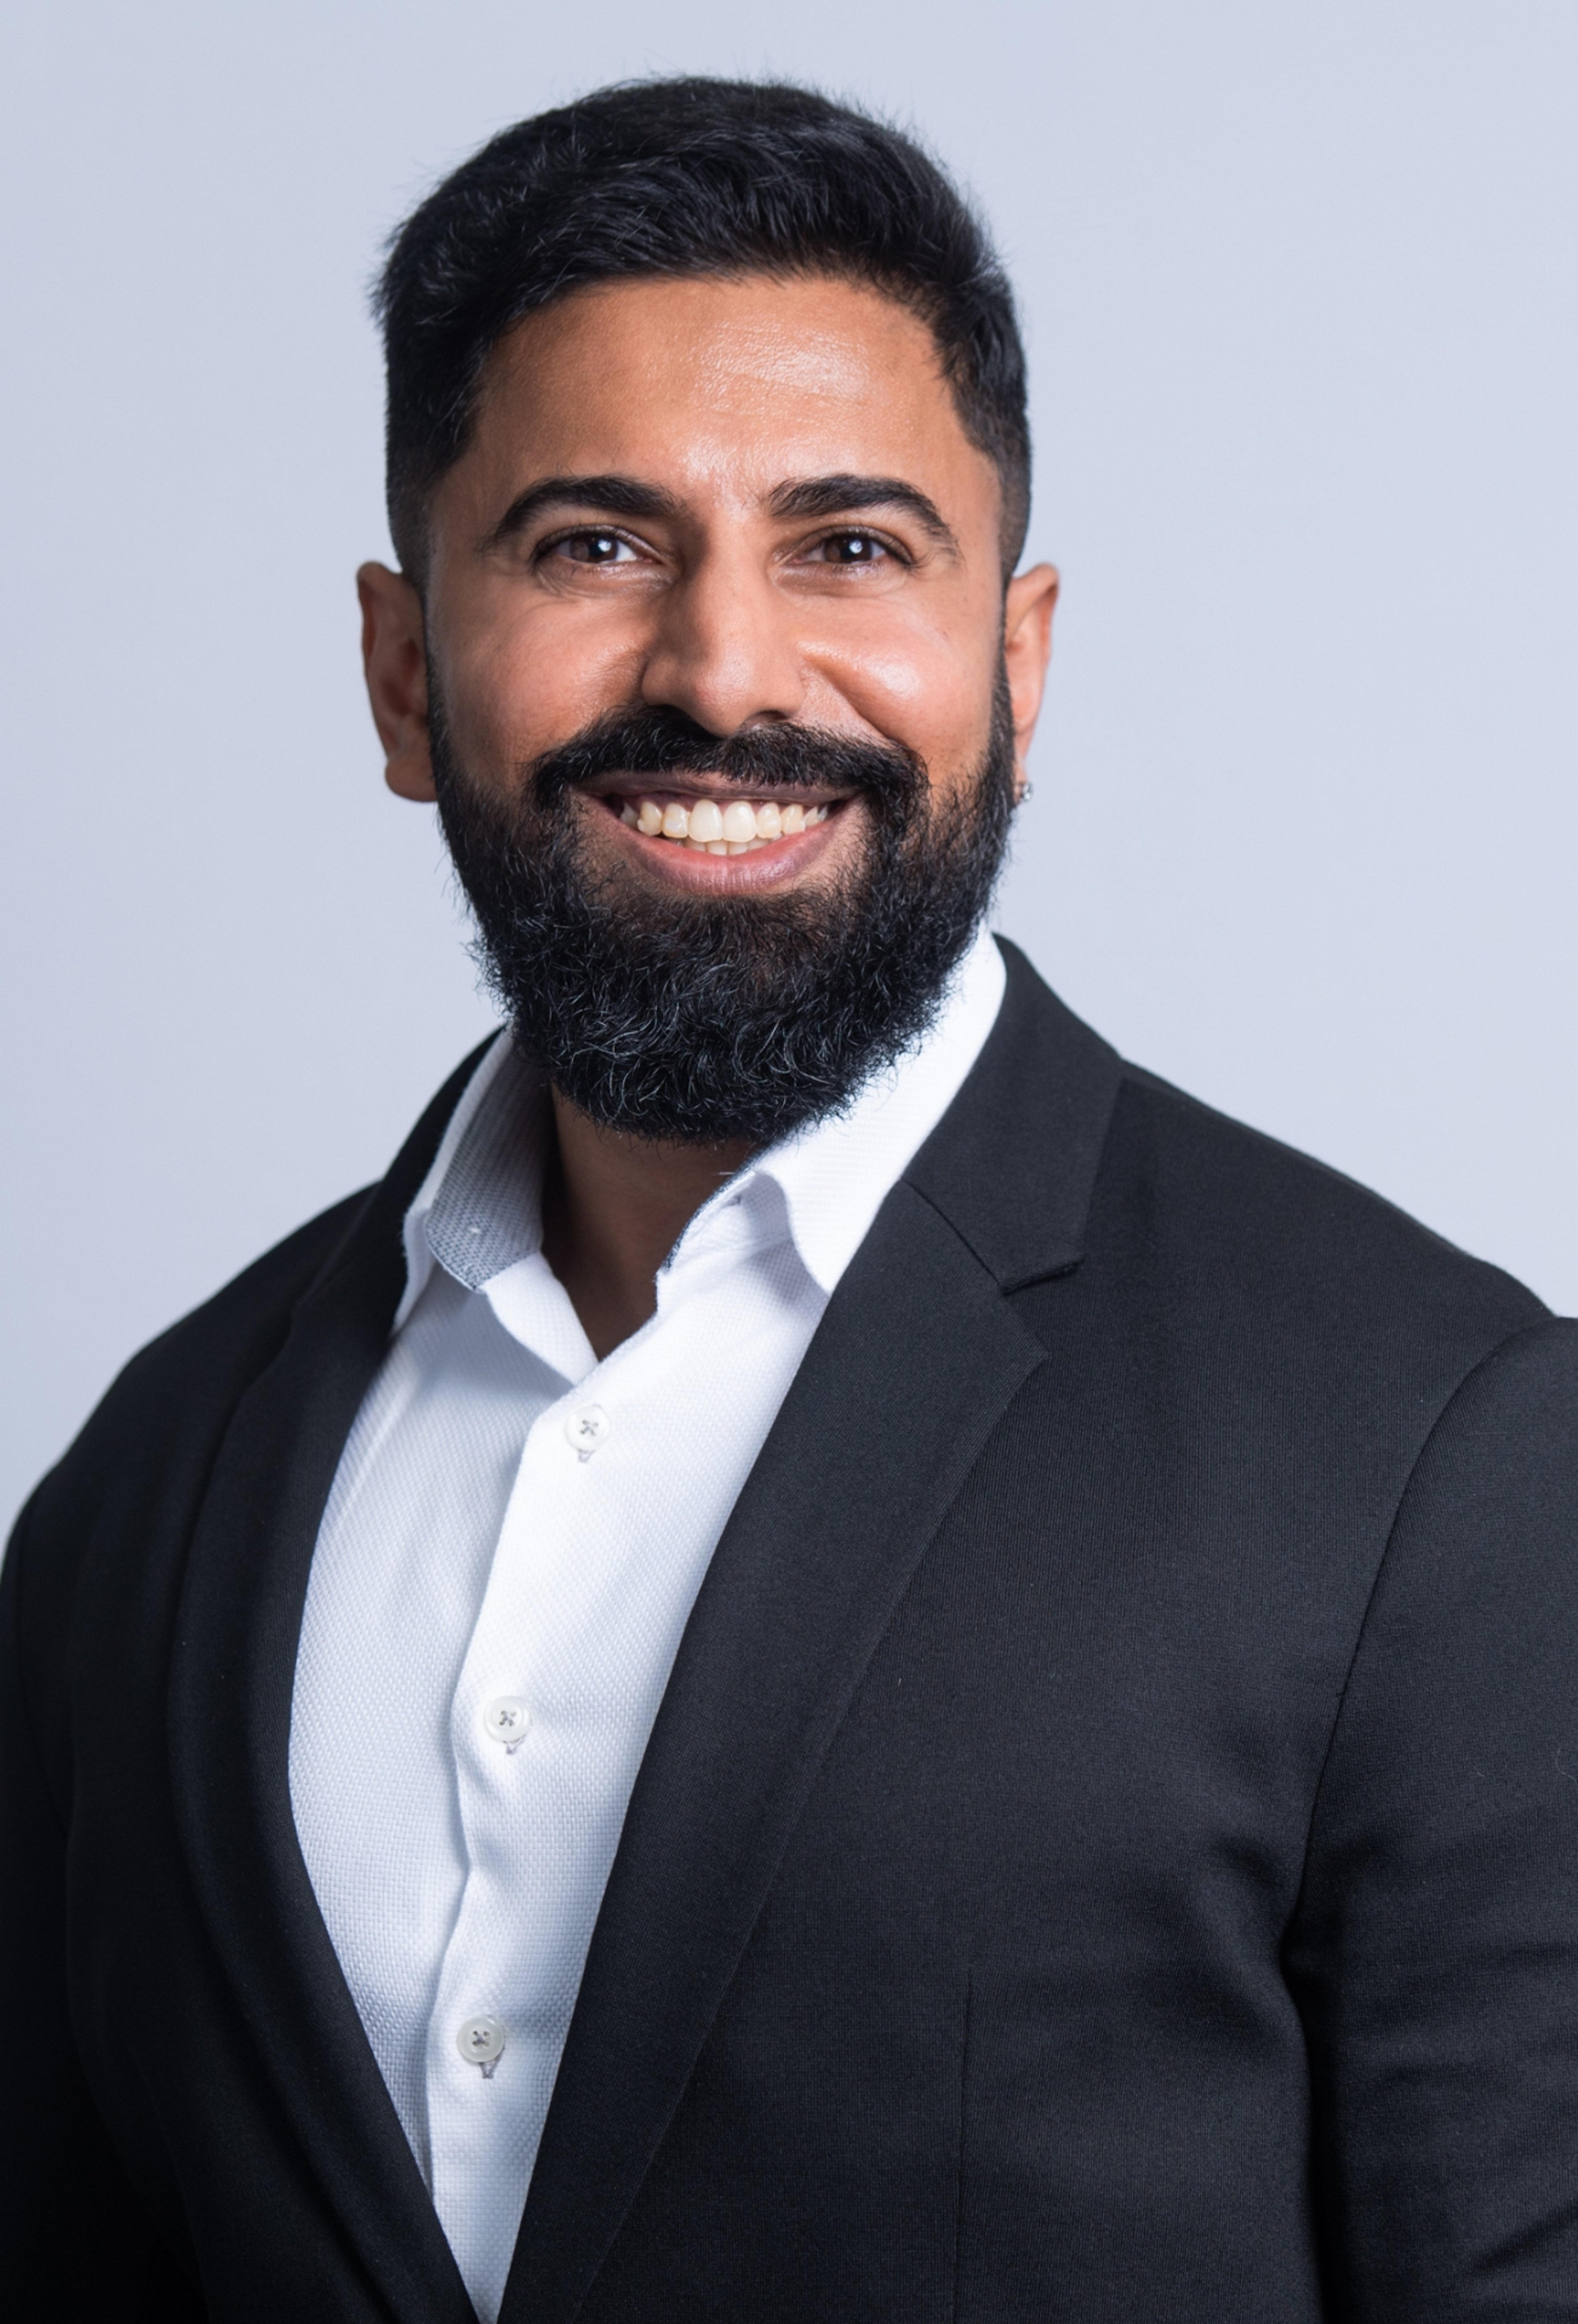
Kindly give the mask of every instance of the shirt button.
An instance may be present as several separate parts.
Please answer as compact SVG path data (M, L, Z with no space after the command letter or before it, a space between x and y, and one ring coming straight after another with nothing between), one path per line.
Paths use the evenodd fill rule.
M589 1459L594 1452L607 1439L612 1430L612 1420L602 1406L592 1405L571 1414L566 1421L566 1437L583 1461Z
M506 2029L503 2022L487 2015L478 2015L465 2021L457 2033L457 2048L463 2059L480 2067L484 2079L492 2079L506 2044Z
M487 1734L512 1753L523 1738L531 1720L530 1707L522 1699L512 1697L494 1699L486 1704L483 1713L483 1724Z

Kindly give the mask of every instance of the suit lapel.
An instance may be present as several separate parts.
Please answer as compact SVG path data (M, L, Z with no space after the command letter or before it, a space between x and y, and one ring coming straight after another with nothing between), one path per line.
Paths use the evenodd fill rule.
M686 1633L635 1789L592 1945L532 2182L500 2324L569 2324L607 2253L670 2120L748 1940L818 1767L915 1568L983 1444L1045 1351L1014 1314L1006 1292L1073 1268L1120 1071L1112 1052L1065 1011L1008 946L1010 983L998 1023L960 1098L889 1199L835 1296L720 1542Z
M318 1528L345 1441L382 1356L403 1282L401 1223L475 1058L448 1083L295 1314L280 1353L236 1407L194 1535L172 1663L170 1745L176 1808L194 1888L236 2000L303 2152L393 2316L419 2324L475 2324L474 2313L344 1981L297 1842L289 1794L288 1761L291 1693L302 1607Z

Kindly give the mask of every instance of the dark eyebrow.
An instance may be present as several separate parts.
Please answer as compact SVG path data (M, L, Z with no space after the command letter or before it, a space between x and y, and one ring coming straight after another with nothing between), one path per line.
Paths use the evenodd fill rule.
M782 484L769 497L768 509L778 518L814 520L887 507L903 511L917 520L937 544L956 551L956 538L930 498L914 485L898 478L837 473ZM676 517L683 512L678 499L660 487L627 475L604 474L547 477L517 495L487 537L488 547L501 542L547 511L571 508L634 520Z
M897 478L835 473L780 486L771 496L768 506L776 516L812 520L887 507L901 510L918 521L939 546L956 550L956 538L930 498L914 485Z
M487 537L487 546L498 544L547 510L575 508L637 520L673 516L680 512L678 501L660 487L623 475L554 475L530 487L517 496Z

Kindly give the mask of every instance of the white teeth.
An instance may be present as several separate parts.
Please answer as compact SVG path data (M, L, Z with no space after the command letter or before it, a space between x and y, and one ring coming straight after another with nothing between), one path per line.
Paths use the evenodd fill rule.
M826 805L807 808L796 802L781 807L773 799L755 805L744 800L732 800L725 806L706 798L689 804L643 798L637 806L626 801L620 809L620 821L643 834L686 844L693 850L732 854L749 851L783 836L790 836L824 823L830 810Z

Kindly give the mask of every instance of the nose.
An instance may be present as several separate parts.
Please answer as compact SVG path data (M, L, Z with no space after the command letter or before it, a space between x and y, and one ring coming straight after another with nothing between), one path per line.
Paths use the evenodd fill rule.
M807 691L806 675L793 630L791 607L773 587L771 578L751 557L710 550L663 593L656 633L642 672L642 699L651 706L678 708L711 733L727 736L756 723L789 721L801 713Z

